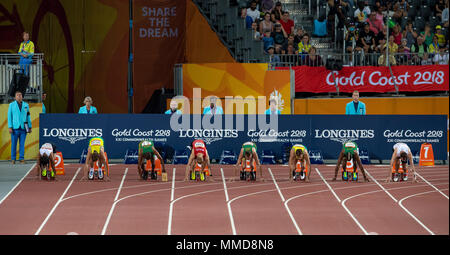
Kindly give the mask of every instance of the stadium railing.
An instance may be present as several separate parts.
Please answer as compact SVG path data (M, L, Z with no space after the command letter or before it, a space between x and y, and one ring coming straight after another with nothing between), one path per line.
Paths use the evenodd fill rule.
M14 74L20 68L19 66L20 54L0 54L0 98L2 103L6 103L10 97L8 94L9 87ZM30 76L29 85L25 97L26 100L41 102L42 95L43 81L43 65L44 53L35 53L32 58L32 64L30 64L29 75Z
M307 54L275 54L270 57L269 65L272 70L278 67L288 67L305 65L314 66L325 66L327 59L337 59L342 60L344 66L376 66L409 65L423 65L423 61L422 54L414 53L401 53L389 54L395 58L395 64L385 61L385 64L379 65L379 60L382 54L378 53L366 53L362 52L346 53L341 53L315 54L321 58L321 62L313 61L308 61ZM428 59L432 62L428 64L434 64L432 55L429 55ZM386 59L386 56L383 57ZM279 58L279 61L276 59Z

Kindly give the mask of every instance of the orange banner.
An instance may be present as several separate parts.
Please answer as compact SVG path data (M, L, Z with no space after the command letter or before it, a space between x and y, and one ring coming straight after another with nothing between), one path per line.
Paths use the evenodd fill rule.
M268 64L216 63L211 63L207 64L183 64L183 92L184 96L191 100L194 96L194 89L198 87L201 91L201 99L213 95L221 99L217 101L217 105L221 106L225 113L242 113L237 109L233 110L233 104L225 104L227 97L242 97L241 102L252 104L251 100L258 100L258 102L254 102L257 108L257 113L263 113L269 106L268 101L270 97L276 97L278 104L278 108L282 114L291 114L290 91L290 76L289 71L268 71ZM209 104L209 100L203 100L202 104L202 108ZM258 96L266 96L265 101L260 103ZM243 113L249 113L248 109L246 106ZM249 112L254 114L256 112Z
M145 107L154 91L156 89L173 87L173 68L175 63L180 63L184 62L185 46L184 48L185 32L186 0L137 0L133 2L133 50L134 54L133 65L133 83L134 97L133 102L134 112L141 112Z

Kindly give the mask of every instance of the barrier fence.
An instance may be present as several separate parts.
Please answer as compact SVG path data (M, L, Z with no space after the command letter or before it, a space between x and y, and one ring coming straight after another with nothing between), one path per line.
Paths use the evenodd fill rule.
M0 54L0 95L6 103L9 96L7 95L11 81L13 77L14 72L20 69L19 62L20 58L20 54ZM35 53L32 58L32 62L29 66L29 74L30 78L29 85L26 96L26 99L34 99L40 103L41 94L43 86L43 60L44 54L40 53Z
M103 136L106 151L109 157L115 159L123 159L127 150L137 150L139 142L146 139L152 139L165 157L171 159L175 153L182 154L195 138L200 138L206 142L209 155L214 159L219 159L225 149L238 155L243 142L252 141L256 143L260 154L273 155L277 159L286 159L286 154L292 145L298 143L305 145L308 149L324 159L337 159L344 141L353 140L373 160L390 160L393 145L398 142L406 142L414 153L419 150L422 143L432 143L435 160L447 160L447 115L369 115L363 116L341 115L271 115L277 119L270 119L269 115L216 115L211 119L211 115L173 115L179 118L172 123L186 124L182 130L171 128L171 115L147 114L106 114L90 115L68 114L40 114L40 122L39 143L53 143L65 158L80 158L83 150L87 149L90 137Z

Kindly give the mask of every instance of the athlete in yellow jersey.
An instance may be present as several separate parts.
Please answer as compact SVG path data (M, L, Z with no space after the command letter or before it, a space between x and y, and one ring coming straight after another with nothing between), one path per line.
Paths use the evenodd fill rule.
M300 174L300 178L302 179L304 178L306 182L309 182L309 178L311 170L311 165L308 151L306 147L300 144L295 144L291 149L290 153L289 162L289 180L292 181L294 177L297 178L296 175L297 165L299 162ZM306 177L301 177L304 176Z
M109 167L106 163L106 159L104 149L104 140L100 137L95 137L90 139L89 143L88 152L86 157L86 161L84 170L84 174L81 180L85 180L87 178L91 181L94 177L94 162L98 161L98 179L104 179L104 174L102 169L102 165L105 164L108 172L109 172ZM107 175L105 179L109 181L109 177Z

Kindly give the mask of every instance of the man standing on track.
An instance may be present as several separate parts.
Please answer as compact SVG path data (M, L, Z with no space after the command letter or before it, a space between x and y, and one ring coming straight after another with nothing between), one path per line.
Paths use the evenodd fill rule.
M189 179L189 171L195 171L195 167L197 164L201 165L201 172L204 173L206 167L208 167L210 174L211 177L212 175L209 156L207 151L205 142L201 139L193 140L191 153L186 168L186 172L184 181L188 181ZM213 179L207 178L206 179L206 174L204 179L213 181Z
M293 182L293 178L296 178L296 174L297 164L300 164L300 176L305 175L305 169L307 173L305 177L304 177L306 182L309 182L309 178L311 170L311 165L308 151L306 147L300 144L295 144L291 149L290 153L289 164L289 180Z
M237 162L235 166L236 166L234 174L236 177L236 170L239 165L242 165L240 169L240 173L241 175L244 170L245 172L246 165L249 164L252 169L252 171L256 171L256 169L253 169L254 165L253 161L254 162L255 162L258 167L260 174L261 180L264 181L263 175L262 173L261 166L258 155L257 154L257 147L255 143L251 142L247 142L245 143L244 143L240 151ZM242 164L241 164L243 161L244 158L246 163Z
M369 179L366 177L364 168L362 164L359 156L357 144L352 141L348 141L343 144L343 147L340 153L337 164L335 168L335 175L332 181L336 181L338 170L341 163L345 174L347 173L346 170L347 161L353 160L354 169L353 174L353 179L356 179L356 174L357 166L360 168L363 175L364 179L365 182L369 182ZM349 178L351 177L346 177Z
M390 182L391 178L391 172L394 167L395 171L395 174L398 176L400 163L401 163L404 170L405 172L407 169L407 163L409 159L409 163L410 162L413 175L413 182L417 182L414 164L412 154L410 149L408 145L404 143L396 143L393 147L393 152L390 163L389 173L386 182Z
M109 172L109 166L106 161L106 158L104 148L104 140L100 137L92 137L89 142L88 152L86 158L86 163L84 169L84 174L81 180L87 179L92 180L94 179L94 163L98 161L98 179L104 179L104 174L102 169L102 165L105 164L108 172ZM106 176L106 180L110 180L108 176Z
M151 175L152 177L156 176L156 174L154 170L155 168L155 160L154 156L156 155L156 157L160 160L162 168L162 173L166 173L164 162L163 158L161 156L154 146L154 145L153 141L142 141L139 143L138 168L139 177L146 181L148 178L148 172L146 169L146 161L147 161L150 160L152 167L152 171ZM145 162L144 159L146 160Z

